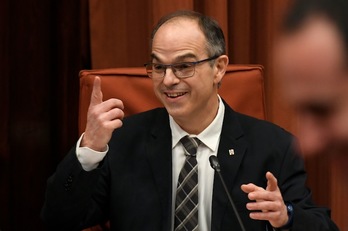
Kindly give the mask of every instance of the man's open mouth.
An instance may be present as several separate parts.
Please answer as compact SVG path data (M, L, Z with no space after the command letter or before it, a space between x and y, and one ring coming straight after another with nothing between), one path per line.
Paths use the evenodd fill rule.
M182 92L180 93L164 93L168 96L166 97L172 98L176 98L182 96L186 94L186 92Z

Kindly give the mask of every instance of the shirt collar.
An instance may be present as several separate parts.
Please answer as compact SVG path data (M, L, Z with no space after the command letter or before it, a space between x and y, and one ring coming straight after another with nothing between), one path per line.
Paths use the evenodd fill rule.
M219 104L218 113L210 125L206 128L199 134L197 136L193 136L199 138L202 143L203 143L214 152L217 150L218 146L218 140L219 142L223 122L225 107L219 95L218 94ZM174 120L172 116L169 116L170 120L170 125L172 133L172 148L173 148L177 145L181 138L187 135L191 135L189 134L180 127Z

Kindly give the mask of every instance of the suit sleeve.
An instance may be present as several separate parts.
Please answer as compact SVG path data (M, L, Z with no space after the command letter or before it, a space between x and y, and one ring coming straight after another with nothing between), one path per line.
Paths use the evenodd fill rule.
M79 230L102 222L105 215L106 207L104 203L107 201L107 184L103 184L103 172L107 168L101 163L99 168L88 172L83 169L76 156L75 147L73 147L68 154L58 166L56 172L47 180L46 198L41 212L41 216L44 222L50 230Z

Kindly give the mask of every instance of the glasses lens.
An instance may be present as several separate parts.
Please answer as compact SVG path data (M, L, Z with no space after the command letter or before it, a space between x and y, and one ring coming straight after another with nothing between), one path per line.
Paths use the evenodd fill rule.
M163 77L166 70L166 66L162 64L157 64L153 63L148 65L150 67L147 69L151 69L151 76L149 75L150 77L155 78L159 78ZM149 71L148 72L149 74Z
M176 76L180 78L190 77L193 76L194 72L194 63L179 63L172 66L172 67L174 70Z

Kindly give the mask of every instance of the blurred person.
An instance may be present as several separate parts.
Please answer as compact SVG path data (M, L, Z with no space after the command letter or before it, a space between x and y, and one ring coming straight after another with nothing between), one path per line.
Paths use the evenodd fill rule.
M348 0L294 0L284 19L280 38L276 48L276 72L282 81L282 88L285 96L297 113L298 119L298 135L300 146L304 154L310 155L322 153L331 153L348 154Z
M242 230L218 176L210 166L209 161L210 156L217 156L221 166L221 173L234 200L246 230L258 231L265 230L321 231L338 230L330 218L330 210L317 206L312 202L310 190L306 186L306 176L303 160L292 146L293 136L276 125L235 112L217 93L228 64L223 32L214 20L196 12L186 11L178 11L161 19L153 31L151 38L151 51L150 60L146 65L147 73L152 80L155 94L163 104L165 108L159 108L124 118L122 101L115 99L103 101L99 78L95 78L87 119L86 130L76 144L58 166L56 171L48 180L46 198L42 211L42 217L50 230L78 230L109 220L111 230L128 231L155 231L186 230L207 231Z

